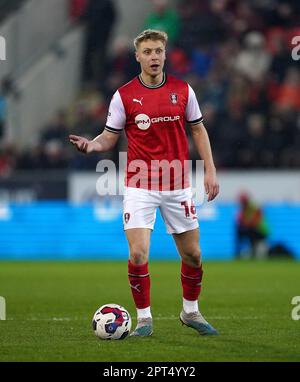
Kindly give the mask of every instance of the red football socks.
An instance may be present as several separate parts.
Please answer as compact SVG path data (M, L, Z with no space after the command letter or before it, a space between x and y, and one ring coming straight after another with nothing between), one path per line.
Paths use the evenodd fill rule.
M203 274L202 265L198 268L194 268L182 262L181 267L181 284L182 282L183 295L184 299L191 301L196 301L200 295L201 289L202 276Z
M150 276L148 270L148 263L142 265L138 265L132 264L130 260L128 262L128 276L131 289L134 301L137 309L144 309L150 306Z

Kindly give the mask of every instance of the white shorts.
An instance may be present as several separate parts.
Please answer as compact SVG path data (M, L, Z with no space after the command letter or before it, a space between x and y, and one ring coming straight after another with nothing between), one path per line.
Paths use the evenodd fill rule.
M167 232L170 234L178 234L192 230L197 229L199 226L196 210L192 196L192 192L190 188L172 191L153 191L137 188L126 187L124 191L123 212L123 218L124 230L135 228L148 228L152 230L154 226L156 217L156 209L159 208L167 228Z

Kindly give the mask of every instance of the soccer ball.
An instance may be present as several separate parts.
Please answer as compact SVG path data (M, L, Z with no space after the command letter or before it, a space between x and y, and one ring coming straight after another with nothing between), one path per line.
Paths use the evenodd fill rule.
M92 326L96 336L101 339L106 340L112 340L125 339L128 335L131 329L131 317L128 311L123 307L119 305L115 304L105 304L98 309L95 313L92 322Z

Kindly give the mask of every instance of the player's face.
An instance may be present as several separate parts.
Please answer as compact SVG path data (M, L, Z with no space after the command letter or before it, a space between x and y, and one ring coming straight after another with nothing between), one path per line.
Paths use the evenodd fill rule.
M162 41L157 40L157 41L148 40L140 43L140 44L136 52L136 60L140 63L142 71L147 75L153 77L157 77L162 73L166 57L165 47Z

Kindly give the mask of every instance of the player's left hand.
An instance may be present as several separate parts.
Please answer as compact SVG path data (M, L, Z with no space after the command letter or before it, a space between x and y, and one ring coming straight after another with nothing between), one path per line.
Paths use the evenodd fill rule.
M209 170L205 172L204 180L205 190L205 191L208 196L207 202L208 201L209 202L215 199L216 197L219 193L219 185L217 180L216 171L214 170Z

